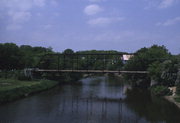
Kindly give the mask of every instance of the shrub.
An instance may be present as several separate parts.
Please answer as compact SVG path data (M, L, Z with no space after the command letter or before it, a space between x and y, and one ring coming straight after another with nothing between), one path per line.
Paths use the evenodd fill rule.
M176 93L178 95L180 95L180 84L177 84Z
M151 87L151 90L152 94L156 95L157 96L161 96L170 95L171 93L169 89L167 88L169 87L163 86L153 86L155 87Z
M29 76L25 76L24 72L22 71L20 71L16 73L16 75L17 79L23 81L24 80L29 81L33 79Z
M175 97L175 99L174 97L175 101L180 103L180 97Z

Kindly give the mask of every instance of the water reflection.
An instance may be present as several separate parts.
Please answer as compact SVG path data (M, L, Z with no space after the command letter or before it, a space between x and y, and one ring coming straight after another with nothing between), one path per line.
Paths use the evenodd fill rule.
M11 103L0 106L0 122L17 123L33 123L49 123L53 122L70 123L176 123L180 122L180 111L172 104L162 99L152 97L148 91L135 88L132 89L130 85L122 80L118 78L114 77L92 77L90 78L82 79L82 84L78 85L66 85L58 87L46 92Z
M127 92L127 96L126 101L127 106L130 107L131 110L137 114L139 115L137 116L143 117L148 121L154 122L171 123L179 123L180 121L180 111L175 105L170 103L163 99L157 98L159 97L151 96L150 94L147 90L137 89L139 88L135 88L132 90Z

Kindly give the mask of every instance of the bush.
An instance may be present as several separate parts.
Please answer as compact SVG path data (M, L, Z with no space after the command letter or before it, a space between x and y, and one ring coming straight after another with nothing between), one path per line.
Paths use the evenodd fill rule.
M169 88L165 86L153 86L155 87L151 87L151 90L152 94L156 95L157 96L161 96L170 95L173 93L169 91L171 90L167 89Z
M16 75L18 80L25 81L23 80L29 81L33 79L29 76L25 76L25 74L21 71L16 74L18 75Z
M13 79L24 80L28 81L33 79L29 76L30 77L26 76L25 76L24 72L21 70L12 70L10 71L1 71L0 74L0 78Z
M180 95L180 84L177 84L176 93L178 95Z
M175 99L174 97L175 101L180 103L180 97L175 97Z

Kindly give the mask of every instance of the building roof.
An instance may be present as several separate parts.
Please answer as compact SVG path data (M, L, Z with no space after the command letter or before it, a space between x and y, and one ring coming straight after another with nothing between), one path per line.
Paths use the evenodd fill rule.
M122 60L126 60L124 61L128 60L134 56L135 55L123 55Z

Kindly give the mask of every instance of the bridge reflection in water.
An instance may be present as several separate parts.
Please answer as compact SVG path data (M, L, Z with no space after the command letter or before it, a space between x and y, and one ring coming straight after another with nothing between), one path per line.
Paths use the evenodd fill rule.
M82 79L80 84L69 84L63 85L42 93L20 100L11 103L0 105L0 122L5 123L180 123L180 110L174 105L163 99L151 96L151 93L147 90L136 88L131 88L131 84L117 77L106 77L103 76L99 77L91 77Z
M96 123L99 121L103 122L101 123L110 122L109 120L111 119L111 118L107 116L111 116L112 118L112 114L108 114L113 112L114 110L113 114L115 114L114 117L117 117L116 122L121 123L136 123L140 120L139 119L138 117L134 117L128 116L130 117L125 117L123 114L123 105L125 104L122 99L114 99L102 98L102 99L94 97L86 98L79 98L78 96L76 97L62 97L62 103L59 107L59 114L62 118L64 114L66 117L67 113L69 116L78 116L77 118L78 120L81 116L81 120L86 123ZM73 119L77 119L75 118L73 117ZM76 120L73 121L76 122ZM113 104L113 108L112 106Z

